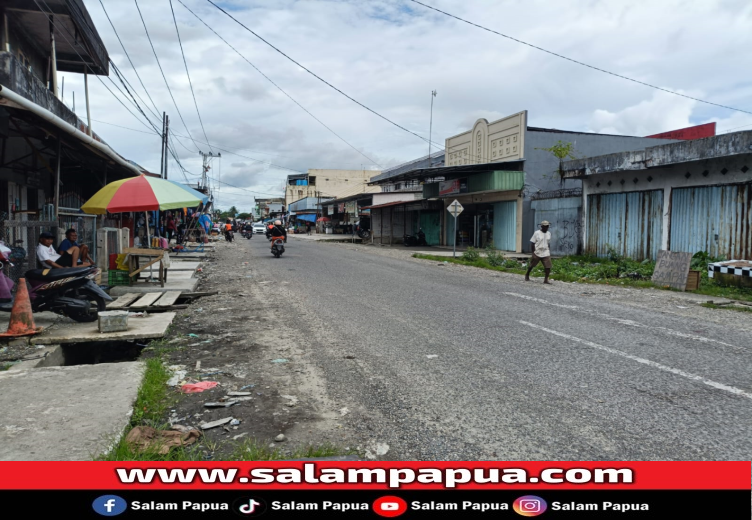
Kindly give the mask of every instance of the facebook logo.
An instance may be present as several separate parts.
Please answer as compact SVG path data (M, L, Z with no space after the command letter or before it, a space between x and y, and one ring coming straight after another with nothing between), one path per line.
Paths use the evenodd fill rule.
M105 495L97 498L93 501L92 506L95 512L103 516L115 516L124 512L127 508L127 501L120 497L113 495Z

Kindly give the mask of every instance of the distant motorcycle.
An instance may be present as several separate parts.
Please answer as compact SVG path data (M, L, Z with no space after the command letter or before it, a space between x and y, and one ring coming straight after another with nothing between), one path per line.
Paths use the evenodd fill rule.
M240 232L242 237L247 239L251 239L253 235L252 231L244 230Z
M230 230L226 230L224 234L226 242L232 242L234 238L233 232Z
M403 243L406 247L415 246L426 246L428 245L426 241L425 234L420 228L417 235L411 235L405 234L403 237Z
M284 239L281 237L275 237L272 244L271 249L272 254L277 258L281 257L285 250L284 245Z

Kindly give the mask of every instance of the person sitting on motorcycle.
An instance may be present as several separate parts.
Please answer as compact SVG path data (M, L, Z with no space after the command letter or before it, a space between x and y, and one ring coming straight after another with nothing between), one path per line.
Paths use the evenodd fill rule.
M250 222L246 222L243 224L242 231L252 236L253 234L253 228L251 223Z
M271 239L272 237L271 244L273 246L275 238L283 238L285 243L287 242L287 232L282 224L280 220L276 220L270 231Z
M231 219L228 218L224 226L224 232L225 238L228 242L232 240L232 227L233 227Z
M44 267L59 268L64 268L77 266L82 267L87 267L91 265L88 261L78 264L78 260L80 256L80 249L74 246L69 249L58 254L52 245L54 237L51 233L47 232L40 233L39 243L37 250L37 256L40 262Z

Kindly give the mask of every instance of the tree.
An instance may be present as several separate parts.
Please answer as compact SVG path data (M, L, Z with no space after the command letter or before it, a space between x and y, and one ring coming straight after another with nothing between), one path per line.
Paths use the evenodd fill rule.
M251 218L251 214L246 212L244 212L239 214L238 218L242 220L250 220Z
M567 159L577 159L578 157L574 155L574 144L570 142L564 142L560 140L555 144L548 148L535 148L539 150L547 151L559 160L558 169L555 171L559 176L561 183L564 183L563 161Z

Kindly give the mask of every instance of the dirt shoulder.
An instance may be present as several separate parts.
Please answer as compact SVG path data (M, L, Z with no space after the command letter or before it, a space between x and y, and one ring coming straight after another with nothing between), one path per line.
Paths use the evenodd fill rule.
M307 361L304 332L282 320L285 298L261 278L246 247L239 243L220 243L201 268L199 291L219 291L218 295L201 298L177 316L164 346L170 348L165 364L187 372L182 379L214 381L220 385L200 393L181 395L170 411L170 422L198 428L202 424L229 417L239 420L239 424L219 426L205 431L205 458L224 461L247 438L290 453L307 446L333 446L342 451L352 451L356 444L346 426L341 422L341 407L330 401L316 366ZM244 392L238 403L226 408L206 408L205 403L219 402L229 392ZM281 433L286 437L282 442L274 441Z

